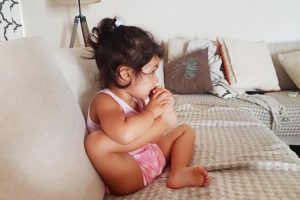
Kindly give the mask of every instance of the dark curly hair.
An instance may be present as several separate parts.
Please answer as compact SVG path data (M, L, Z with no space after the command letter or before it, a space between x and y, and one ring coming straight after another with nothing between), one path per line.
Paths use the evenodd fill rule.
M106 18L101 20L97 27L94 27L88 41L89 46L92 47L92 58L95 58L98 68L100 72L99 77L101 87L104 88L113 85L120 88L125 88L130 85L130 83L126 85L120 85L117 80L118 75L118 68L120 65L124 65L133 69L137 74L141 73L142 67L148 63L154 56L158 56L161 59L163 55L164 48L156 41L151 33L134 26L116 25L116 18Z

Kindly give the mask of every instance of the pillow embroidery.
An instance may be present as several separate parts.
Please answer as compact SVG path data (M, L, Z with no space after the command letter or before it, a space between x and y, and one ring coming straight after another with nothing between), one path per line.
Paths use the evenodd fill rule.
M197 58L193 57L189 58L184 58L184 61L181 63L176 64L175 68L174 66L174 71L169 75L174 79L176 74L184 69L184 76L187 80L192 79L197 75L198 68L197 63L198 65Z
M185 94L200 93L209 91L212 87L211 79L210 77L208 64L207 53L207 49L202 49L183 56L174 60L167 64L165 68L165 84L166 88L175 93L181 94Z

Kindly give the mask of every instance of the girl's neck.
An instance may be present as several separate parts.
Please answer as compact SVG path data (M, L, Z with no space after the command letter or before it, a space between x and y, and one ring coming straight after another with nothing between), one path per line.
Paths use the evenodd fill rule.
M117 96L120 98L130 106L134 108L136 107L136 102L134 101L134 97L124 89L115 87L109 87L108 89L112 92Z

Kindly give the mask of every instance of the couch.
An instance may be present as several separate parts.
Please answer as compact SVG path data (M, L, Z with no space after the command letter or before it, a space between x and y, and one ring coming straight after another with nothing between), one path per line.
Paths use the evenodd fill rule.
M208 188L187 188L176 190L172 190L166 187L165 183L168 173L168 167L152 184L138 192L125 196L104 195L104 183L98 175L86 155L83 142L86 134L85 118L90 99L98 89L96 77L97 69L94 61L81 58L89 54L82 48L51 50L45 44L45 40L39 37L31 37L0 43L0 90L2 94L0 100L0 181L0 199L14 200L53 199L75 200L92 199L231 199L300 199L300 161L296 154L265 125L258 117L243 106L233 106L222 100L220 104L218 97L206 94L200 95L176 95L176 110L180 123L190 124L196 131L195 155L191 164L201 164L208 170L212 179Z

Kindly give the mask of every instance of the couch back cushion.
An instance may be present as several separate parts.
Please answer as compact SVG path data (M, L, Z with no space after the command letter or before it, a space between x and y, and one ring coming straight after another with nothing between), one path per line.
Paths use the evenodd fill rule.
M69 200L102 199L104 194L104 185L91 164L85 152L84 145L84 139L86 132L85 121L78 104L62 73L56 63L53 56L45 45L45 41L41 38L33 37L0 43L0 90L2 94L0 100L0 172L0 199L20 199L24 200L41 199L47 200L60 199Z
M277 75L280 87L282 90L286 90L289 89L289 90L293 89L294 90L298 88L284 69L282 65L279 61L278 58L278 54L287 53L298 50L300 50L300 41L290 41L292 42L287 42L269 43L268 46L273 62Z
M63 48L54 50L54 55L57 63L64 75L71 89L74 94L76 99L79 103L82 111L85 117L86 117L89 105L92 98L100 88L99 77L99 71L96 64L95 59L89 59L92 55L90 49L83 47L79 47L75 48ZM158 85L164 86L163 61L161 61L158 69L156 72L159 81Z
M281 64L278 59L278 54L282 53L286 53L298 50L300 50L300 41L292 41L290 42L284 42L268 43L267 45L269 49L272 59L276 72L280 88L283 90L286 90L297 89L297 87L286 72ZM174 59L180 56L184 53L187 46L187 39L179 38L173 38L171 39L171 43L169 39L168 50L168 55L166 60L169 61Z
M91 100L94 94L98 91L100 87L98 79L98 69L96 63L94 59L86 59L92 57L88 48L80 47L76 48L66 48L58 49L54 51L54 55L57 63L64 75L75 97L78 102L85 117L86 117L87 111Z

